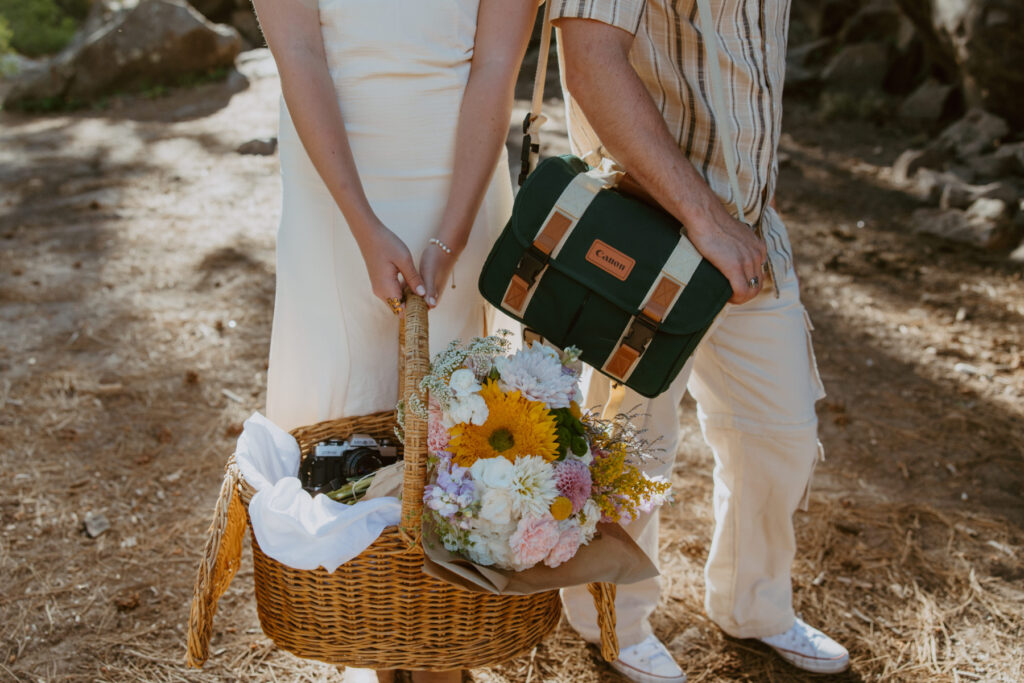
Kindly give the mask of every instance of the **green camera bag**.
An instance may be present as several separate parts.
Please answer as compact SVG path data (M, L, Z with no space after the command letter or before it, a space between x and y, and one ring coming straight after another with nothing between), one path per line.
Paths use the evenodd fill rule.
M512 216L490 253L479 279L479 289L486 299L558 347L576 346L582 350L581 360L648 398L666 391L732 294L728 280L681 235L680 223L667 212L606 186L599 176L588 174L588 164L571 155L546 159L528 177L517 195Z

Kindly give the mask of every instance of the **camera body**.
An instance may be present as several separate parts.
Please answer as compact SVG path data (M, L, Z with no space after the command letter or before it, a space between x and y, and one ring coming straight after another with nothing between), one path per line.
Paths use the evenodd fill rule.
M301 464L299 477L303 488L311 494L325 493L339 489L346 483L370 474L383 467L393 463L399 459L397 446L387 439L377 440L365 434L354 434L348 440L330 439L317 443Z

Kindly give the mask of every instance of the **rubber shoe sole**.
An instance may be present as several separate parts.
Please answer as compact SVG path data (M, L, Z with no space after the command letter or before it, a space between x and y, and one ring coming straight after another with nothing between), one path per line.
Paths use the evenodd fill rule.
M799 653L769 645L779 656L792 665L802 670L813 673L830 674L836 674L847 670L850 665L848 655L843 655L833 658L810 657Z
M661 676L635 668L623 662L617 660L611 663L612 668L634 683L684 683L687 679L685 673L680 676Z

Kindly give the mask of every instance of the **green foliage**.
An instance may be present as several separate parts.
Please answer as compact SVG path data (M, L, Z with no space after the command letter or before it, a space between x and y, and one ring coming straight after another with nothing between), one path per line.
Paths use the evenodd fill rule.
M80 21L88 10L88 0L0 0L0 19L5 20L11 32L10 47L16 51L28 56L39 56L56 52L65 46L73 35Z
M11 51L10 41L12 33L6 20L0 15L0 58L10 53Z

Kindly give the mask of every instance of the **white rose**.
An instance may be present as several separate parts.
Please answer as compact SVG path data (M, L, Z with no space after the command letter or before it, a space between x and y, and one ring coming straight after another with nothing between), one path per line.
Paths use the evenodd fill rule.
M514 465L506 458L500 457L478 459L470 468L470 473L474 480L481 483L488 488L496 488L507 489L511 487L513 479Z
M487 489L482 498L479 514L480 519L496 524L508 524L511 520L512 496L510 492L506 489L497 488Z
M477 381L475 375L471 370L463 368L458 370L453 373L449 381L449 386L452 390L455 396L462 398L481 390L481 386Z

